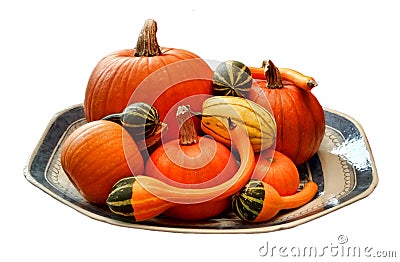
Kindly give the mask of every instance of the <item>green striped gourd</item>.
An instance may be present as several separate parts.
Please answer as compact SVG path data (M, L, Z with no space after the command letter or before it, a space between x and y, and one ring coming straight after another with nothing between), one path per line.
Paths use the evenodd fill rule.
M132 177L127 177L120 180L113 186L109 195L106 201L108 208L114 213L123 216L129 217L135 221L141 221L152 218L160 214L169 208L176 205L161 198L154 195L144 188L138 180L137 177L131 176Z
M276 124L273 115L267 110L265 108L254 102L245 98L229 96L214 96L205 100L203 104L201 127L204 132L212 136L218 141L229 147L231 142L228 130L226 129L227 123L226 124L228 116L236 123L246 129L248 136L253 147L254 152L259 152L275 145L276 133Z
M131 177L123 178L116 183L112 188L110 193L107 198L106 203L109 208L113 213L125 216L133 216L133 208L131 203L132 191L132 185L135 180L135 177Z
M311 181L307 182L304 186L302 190L292 195L282 197L271 185L259 180L251 179L239 192L232 197L232 208L235 214L243 220L250 222L264 222L269 220L276 216L280 210L297 208L311 201L318 191L318 185Z
M127 106L122 113L108 115L102 119L107 120L120 121L124 127L128 130L133 137L149 137L155 134L162 124L157 110L156 108L146 103L142 102L137 102Z
M265 195L265 190L262 182L258 180L250 180L245 186L238 194L233 197L232 204L232 208L235 213L242 219L246 221L253 221L257 218L261 211L263 206Z
M238 61L230 60L221 63L215 70L213 76L213 89L214 95L233 96L243 97L248 91L252 85L252 78L250 69L245 65Z

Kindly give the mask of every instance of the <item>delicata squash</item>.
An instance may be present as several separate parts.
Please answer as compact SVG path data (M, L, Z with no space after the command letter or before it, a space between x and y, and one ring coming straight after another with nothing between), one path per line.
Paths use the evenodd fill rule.
M226 96L214 96L205 100L202 107L201 119L201 127L205 134L213 136L216 140L221 142L230 147L231 141L226 122L228 117L235 121L239 125L245 129L255 152L259 152L275 145L276 131L276 125L274 117L267 109L256 103L248 99L242 97Z

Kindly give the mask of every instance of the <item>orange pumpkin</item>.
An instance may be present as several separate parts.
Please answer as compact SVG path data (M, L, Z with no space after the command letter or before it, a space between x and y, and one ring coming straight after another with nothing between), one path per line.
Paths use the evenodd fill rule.
M282 80L279 69L269 60L265 66L264 79L255 79L255 83L249 91L249 98L259 104L267 108L271 108L276 122L277 127L276 150L286 155L297 165L302 164L310 158L318 151L324 135L325 129L325 120L324 111L317 99L311 92L312 87L316 85L315 81L308 82L310 78L304 76L298 72L290 69L290 73L285 71L285 80ZM254 68L251 68L253 76ZM307 80L307 83L303 82Z
M270 185L282 196L287 196L296 193L299 187L300 183L300 178L298 170L296 166L290 158L281 153L277 151L271 150L267 150L255 155L256 162L256 166L254 170L253 178L260 180Z
M91 74L87 85L84 102L84 110L87 121L92 121L100 119L108 115L121 112L129 104L136 102L144 102L154 106L159 112L161 121L168 125L168 131L163 138L177 137L177 128L175 113L179 104L191 104L194 111L200 111L203 100L212 94L212 70L205 61L195 54L187 50L163 47L159 47L156 36L157 26L155 20L147 20L138 38L136 48L116 51L108 55L99 61ZM195 124L200 128L200 121Z
M174 140L162 145L151 154L150 159L147 163L145 169L145 174L163 181L168 184L185 188L205 188L221 184L229 180L237 171L239 167L236 159L228 148L221 143L214 140L208 137L198 137L187 107L180 107L178 110L178 121L180 124L180 136L178 140ZM168 209L164 214L170 217L186 220L200 220L209 218L218 215L228 207L230 202L227 198L217 201L206 201L201 203L191 204L182 204Z
M135 142L129 135L126 130L119 125L113 122L104 120L99 120L85 124L72 132L67 138L62 146L61 153L61 163L64 170L71 182L86 200L92 203L99 204L105 204L109 193L113 185L122 178L136 174L143 173L144 165L142 156ZM128 165L127 160L129 161L130 165Z
M255 166L254 152L246 131L240 126L229 119L228 123L231 137L232 145L237 151L238 156L240 160L240 165L236 173L227 181L217 185L204 188L180 188L172 186L150 176L142 175L133 176L122 179L114 185L109 195L107 202L108 207L113 213L125 216L130 216L136 221L141 221L153 218L161 214L171 208L177 207L188 208L194 207L195 209L190 210L191 214L181 218L193 218L192 214L196 213L209 212L208 207L215 208L215 206L206 206L209 205L223 205L225 199L229 199L243 187L251 177ZM197 216L196 219L202 219L202 217ZM181 214L184 210L179 210ZM219 202L218 204L212 202Z
M179 187L188 188L201 188L213 186L220 184L230 179L232 175L238 170L238 164L235 157L227 147L221 143L207 136L198 136L194 127L188 107L183 106L178 109L178 121L181 125L179 135L179 139L171 141L160 146L150 155L150 159L146 162L145 174L153 177L165 182L165 183Z

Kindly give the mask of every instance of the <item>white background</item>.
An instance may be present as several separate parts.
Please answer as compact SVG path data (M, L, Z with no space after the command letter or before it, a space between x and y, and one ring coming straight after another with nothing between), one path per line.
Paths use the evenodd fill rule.
M1 1L0 12L1 47L0 51L1 119L1 175L1 232L0 261L11 261L128 261L216 261L222 259L229 261L272 261L280 257L259 257L258 249L266 243L277 246L335 246L339 235L347 235L349 246L373 247L377 250L397 250L397 260L400 255L397 211L399 188L398 150L400 145L398 132L399 80L399 19L397 1L276 1L158 1L45 1L41 0L31 1ZM144 22L147 18L154 18L158 23L158 40L161 46L187 49L206 59L221 61L233 59L258 67L263 59L270 58L280 67L289 67L314 77L320 84L313 91L323 106L346 113L362 124L372 149L380 180L377 189L368 197L318 219L291 229L271 233L244 235L207 235L167 233L118 227L91 219L60 203L25 180L23 169L47 125L54 114L72 105L82 103L88 77L97 62L110 52L135 46L137 36ZM338 257L325 256L318 261L340 261ZM282 261L300 261L306 259L282 257Z

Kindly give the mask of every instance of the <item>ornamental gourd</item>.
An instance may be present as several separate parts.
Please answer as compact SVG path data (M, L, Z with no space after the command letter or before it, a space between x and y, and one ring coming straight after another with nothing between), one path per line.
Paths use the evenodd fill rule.
M231 142L228 130L226 126L227 117L229 117L244 128L247 132L255 152L259 152L266 149L274 146L276 134L276 124L274 118L270 112L258 104L248 99L242 97L224 96L214 96L205 100L203 104L201 116L202 117L201 126L203 132L214 137L218 141L230 147Z
M142 221L150 219L162 214L172 218L186 220L204 220L218 215L228 208L231 204L230 196L222 199L214 201L209 201L192 204L180 204L163 199L154 194L141 185L142 176L129 176L131 177L124 178L117 182L112 188L106 202L111 212L124 217L130 217L135 221ZM152 179L153 180L147 181L147 185L151 184L165 186L161 181ZM212 189L208 189L212 194ZM165 188L166 192L169 188ZM189 193L186 197L190 197Z
M129 133L134 139L138 146L141 151L148 149L155 144L160 141L162 136L167 129L167 125L160 121L158 112L156 108L146 103L142 102L137 102L127 106L121 113L113 114L107 116L101 119L106 120L113 121L122 125Z
M302 164L310 158L318 151L324 135L325 129L325 120L324 111L317 99L310 91L316 84L315 80L296 71L288 69L278 69L270 60L264 63L264 69L256 68L249 68L252 72L253 78L263 76L260 72L264 70L264 77L255 79L255 83L249 91L249 98L259 104L271 109L275 119L277 128L276 146L276 150L288 156L297 165ZM281 77L280 70L284 72Z
M250 69L242 63L238 61L233 60L229 60L219 64L217 68L215 69L213 77L213 91L214 95L220 96L234 96L243 97L247 96L247 91L251 88L253 79L252 78Z
M82 125L71 133L64 142L61 149L61 165L71 182L85 199L91 203L100 204L105 204L109 193L112 187L118 180L132 175L132 173L143 173L144 169L144 165L142 156L135 142L125 130L118 124L110 121L102 120L98 120ZM130 167L127 162L131 163Z
M142 138L149 137L155 134L162 124L160 120L158 112L156 108L146 103L142 102L137 102L127 106L121 113L108 115L102 119L120 122L129 132L133 137L138 138Z
M175 118L175 113L179 104L191 104L193 110L201 110L201 106L204 99L212 94L212 70L205 61L195 54L186 50L173 48L159 47L156 36L157 25L154 20L148 19L145 23L137 42L136 48L116 51L106 56L98 62L91 74L87 84L84 102L84 110L86 118L89 122L100 119L111 114L120 113L129 104L136 102L145 102L157 108L161 120L169 126L165 139L169 136L177 137L177 126ZM200 122L195 123L200 129Z
M249 222L264 222L269 220L276 216L278 212L284 209L290 209L297 208L304 205L313 199L313 198L318 191L318 185L314 182L310 181L306 183L301 191L293 195L281 197L278 192L270 185L262 181L255 179L251 179L238 193L233 196L232 201L232 208L235 214L243 220Z

